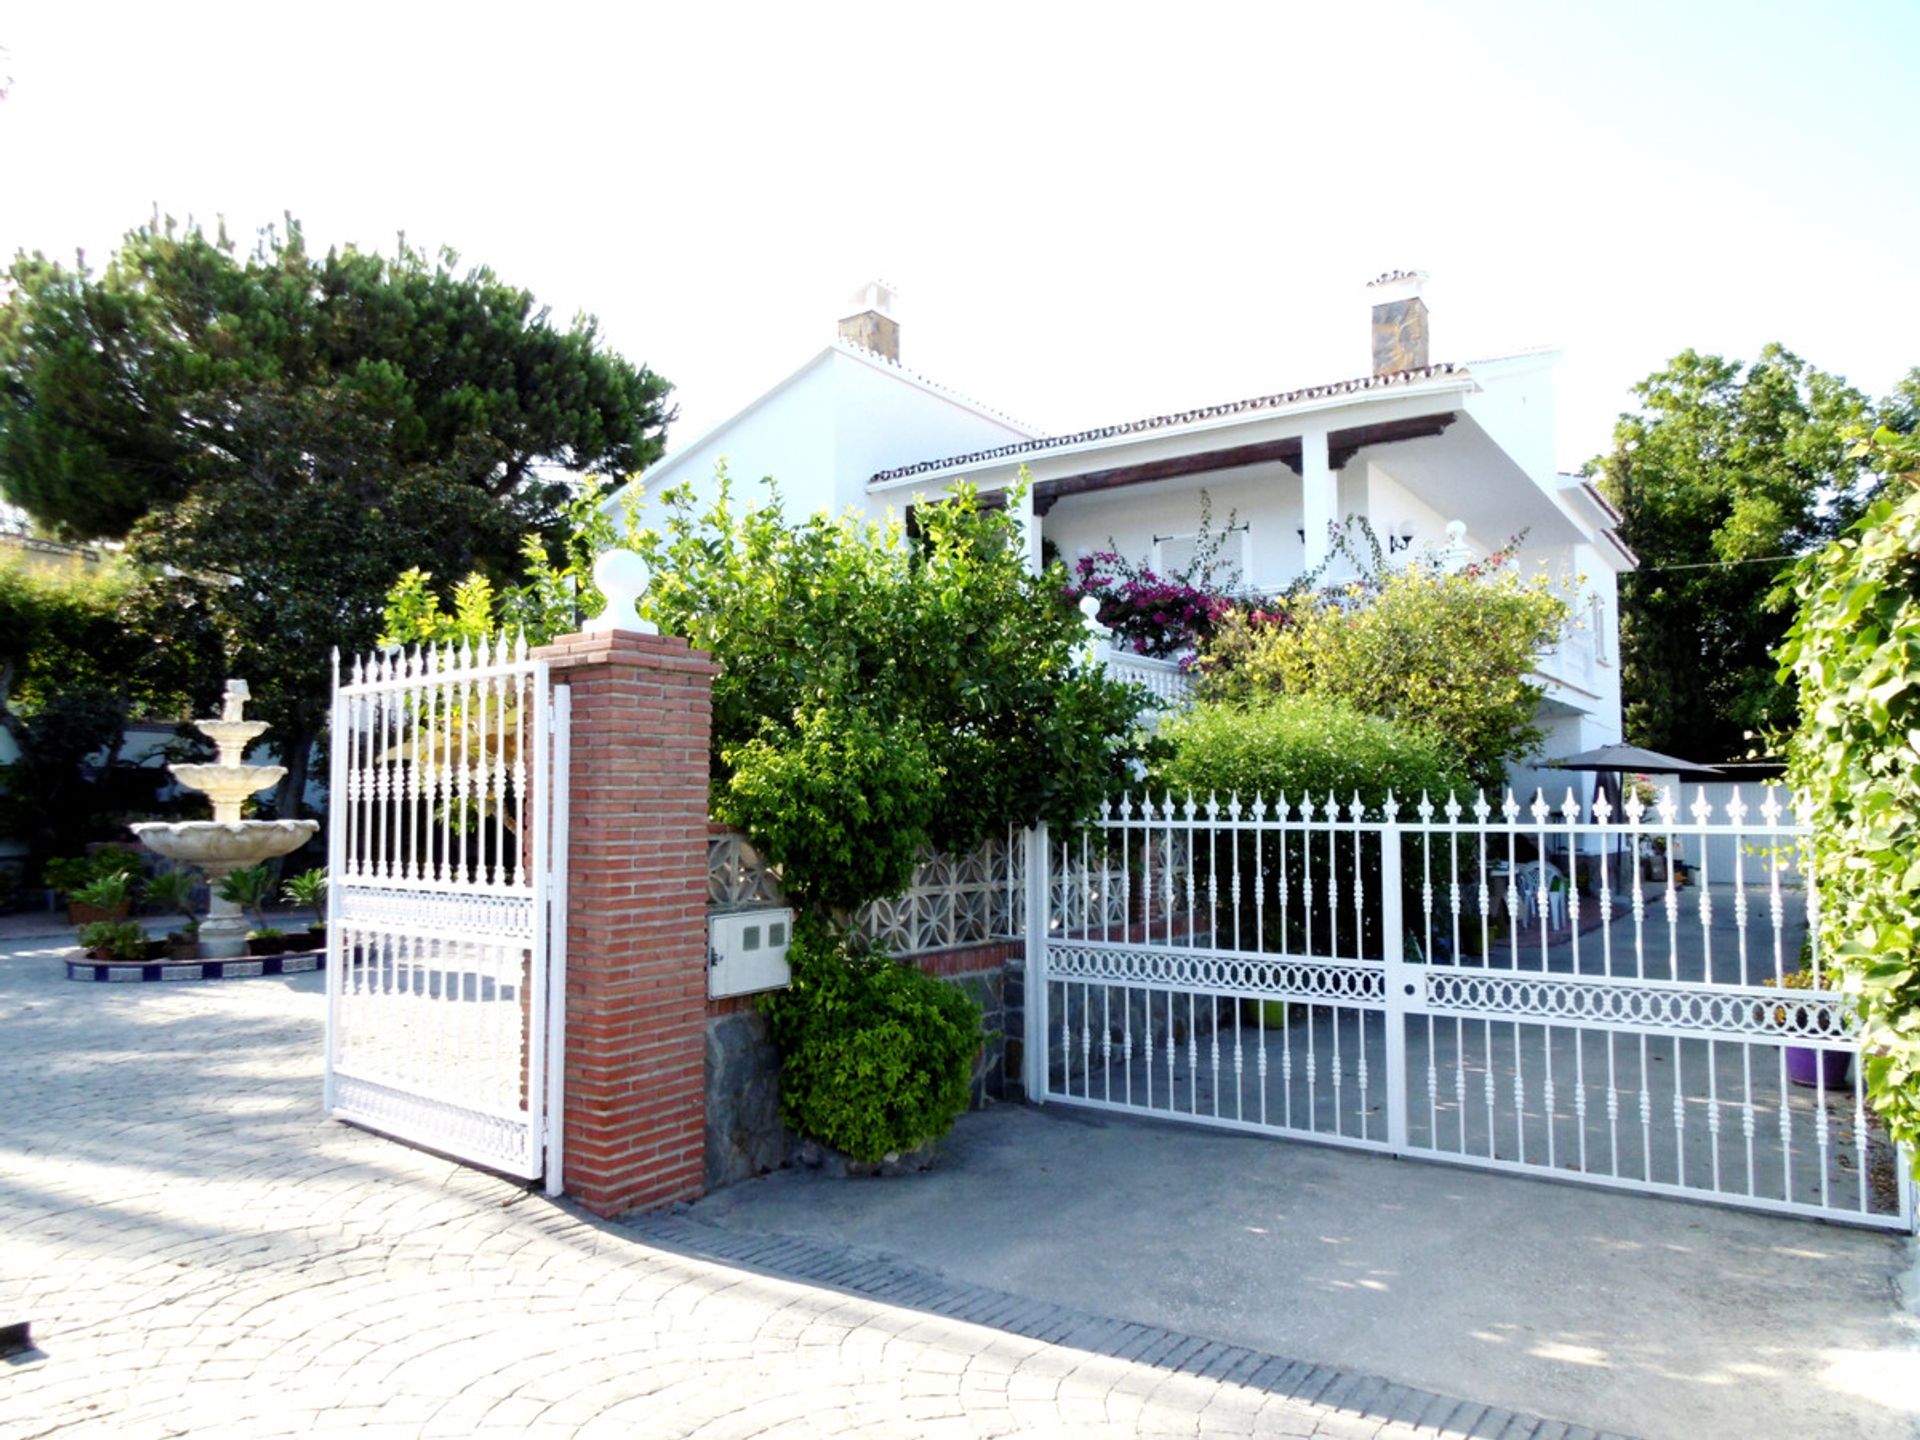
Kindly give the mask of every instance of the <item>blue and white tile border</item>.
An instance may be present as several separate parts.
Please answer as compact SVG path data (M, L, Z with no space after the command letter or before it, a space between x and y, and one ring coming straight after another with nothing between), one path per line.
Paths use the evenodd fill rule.
M71 958L65 961L68 980L102 982L163 982L253 978L323 971L325 967L325 951L312 951L269 956L208 960L165 959L140 962Z

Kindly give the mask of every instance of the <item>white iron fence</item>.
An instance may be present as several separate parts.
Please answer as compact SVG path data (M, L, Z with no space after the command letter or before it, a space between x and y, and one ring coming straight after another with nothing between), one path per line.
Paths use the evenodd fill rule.
M1357 802L1125 801L1064 845L1041 840L1047 905L1028 938L1028 1093L1037 1098L1910 1231L1916 1214L1909 1166L1867 1101L1848 1003L1829 986L1816 938L1803 825L1774 793L1759 808L1661 805L1584 818L1577 805L1427 803L1368 814Z
M551 686L546 664L503 640L479 648L411 650L359 659L343 681L336 662L332 731L326 1102L330 1114L519 1177L547 1176L549 1193L559 1193L558 1159L559 1081L564 1007L548 1000L564 993L565 847L553 838L566 833L567 690Z

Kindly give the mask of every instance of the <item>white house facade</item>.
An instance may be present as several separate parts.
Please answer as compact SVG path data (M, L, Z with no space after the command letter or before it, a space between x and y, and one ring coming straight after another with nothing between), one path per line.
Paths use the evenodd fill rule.
M1548 568L1575 609L1576 627L1539 665L1546 758L1621 739L1616 581L1636 560L1613 532L1619 518L1588 481L1556 472L1553 455L1553 352L1466 363L1434 362L1419 275L1396 271L1372 284L1372 375L1048 437L901 368L890 292L875 284L858 295L836 341L755 403L651 468L643 478L648 493L682 482L710 490L714 465L724 457L736 481L775 475L791 514L842 508L906 515L966 479L995 504L1026 470L1033 484L1018 504L1036 563L1045 545L1067 560L1109 548L1163 570L1176 570L1192 555L1205 491L1217 534L1233 521L1218 557L1238 571L1236 588L1273 593L1323 561L1336 579L1343 561L1329 556L1330 534L1347 516L1362 516L1397 554L1444 548L1457 558L1485 555L1523 532L1522 565ZM1557 770L1536 777L1561 791L1571 777ZM1518 770L1515 785L1531 788L1536 772Z
M937 454L953 454L1036 438L1036 431L908 370L897 362L898 327L891 318L892 294L877 282L860 291L853 303L867 307L842 322L833 342L745 408L655 463L641 478L648 496L685 483L703 498L712 496L716 466L724 460L740 494L747 495L763 477L774 477L790 515L867 507L866 481L877 473Z

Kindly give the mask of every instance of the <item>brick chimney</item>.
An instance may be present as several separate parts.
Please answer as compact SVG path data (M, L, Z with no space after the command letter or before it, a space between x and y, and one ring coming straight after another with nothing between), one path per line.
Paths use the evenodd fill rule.
M839 337L897 363L899 359L899 325L893 314L897 294L885 281L873 280L862 286L848 299L847 312L838 322Z
M1430 363L1430 315L1420 292L1427 277L1424 272L1396 270L1378 276L1366 286L1372 303L1371 318L1372 368L1375 376L1426 368Z

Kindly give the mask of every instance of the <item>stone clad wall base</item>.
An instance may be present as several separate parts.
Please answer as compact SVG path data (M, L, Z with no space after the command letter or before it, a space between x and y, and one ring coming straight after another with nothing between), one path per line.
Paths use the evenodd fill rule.
M563 1146L565 1191L593 1213L608 1216L698 1197L706 1174L706 850L711 661L679 639L616 631L568 636L534 653L551 665L555 681L571 686L572 741L568 836L567 1017Z
M747 996L709 1003L706 1025L705 1184L710 1191L792 1164L800 1143L779 1119L778 1059L763 1020ZM1019 951L1019 942L998 942L912 956L916 966L961 988L982 1007L986 1039L975 1061L971 1085L974 1109L995 1103L1008 1093L1003 1075L1010 1035L1017 1039L1017 1016L1009 1030L1005 998L1007 957Z

